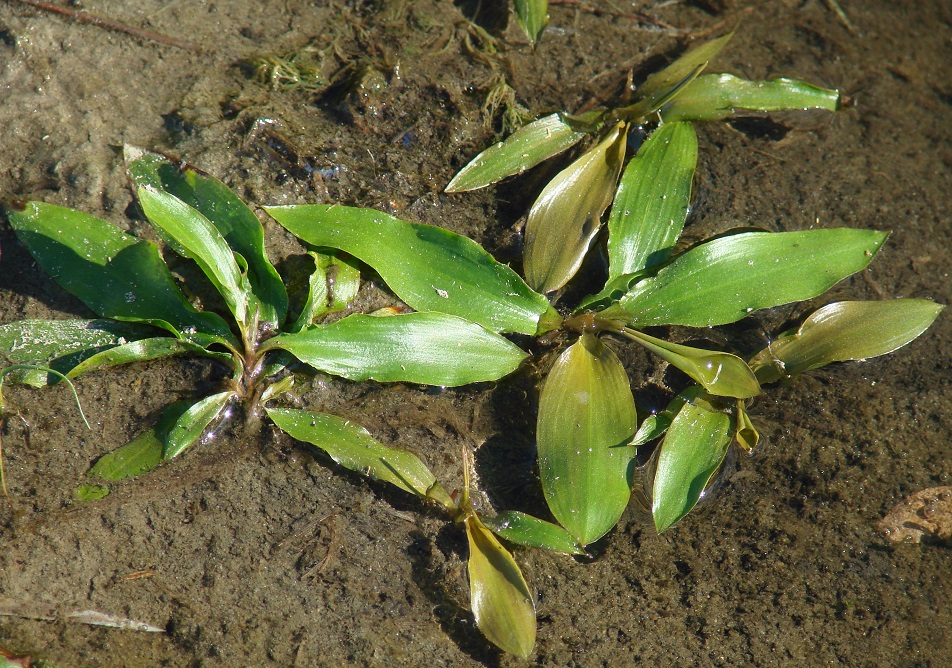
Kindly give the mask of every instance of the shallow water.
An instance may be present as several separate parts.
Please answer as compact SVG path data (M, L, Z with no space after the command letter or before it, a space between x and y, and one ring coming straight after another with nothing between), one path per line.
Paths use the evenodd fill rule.
M0 594L4 608L26 616L93 609L162 626L166 633L123 631L13 616L0 617L0 646L63 666L519 665L484 642L466 610L465 538L455 526L399 494L337 470L312 451L270 431L234 427L149 476L121 486L104 501L75 507L70 494L93 460L129 439L165 404L207 387L212 369L197 362L172 361L90 375L77 384L92 431L86 430L66 389L5 388L5 398L32 426L12 419L3 431L4 463L13 509L0 505ZM66 204L148 235L134 210L118 147L126 143L173 152L226 181L248 200L263 204L332 201L381 208L404 218L445 226L479 240L506 262L515 258L517 225L539 175L470 195L444 195L441 190L460 166L493 138L479 110L492 71L464 48L464 8L445 2L359 4L216 2L102 2L83 5L104 15L199 43L201 54L69 22L7 1L0 9L0 195ZM540 665L780 665L943 666L952 662L952 550L943 545L892 545L874 523L906 495L951 481L952 326L946 313L925 336L887 358L829 368L770 391L751 411L767 443L741 459L712 500L660 537L633 507L588 563L522 550L516 555L538 596L539 636L533 661ZM689 34L720 33L739 22L737 36L711 68L754 78L790 76L843 90L853 102L839 114L777 114L773 122L702 125L691 240L748 224L778 231L840 225L893 230L888 243L867 271L842 283L816 305L838 298L927 297L949 304L952 12L944 1L841 3L857 29L849 31L823 1L782 0L774 3L712 2L640 7L652 16ZM538 374L529 369L496 387L427 393L404 387L370 388L322 379L303 401L361 421L380 439L420 453L449 488L460 485L459 448L476 445L480 479L498 507L543 512L532 466L532 411ZM642 76L681 43L657 26L565 6L551 7L552 26L533 55L514 26L476 17L502 36L512 84L533 112L578 108L630 68ZM298 48L314 37L329 75L350 59L374 66L388 81L359 98L332 102L305 93L268 91L235 64L254 53ZM38 269L3 220L0 224L0 322L89 314ZM749 346L806 310L785 308L725 333ZM267 222L267 241L273 259L301 250L276 224ZM639 351L621 350L633 376L663 377ZM294 148L295 156L277 158L275 136ZM370 289L360 305L378 306L386 296Z

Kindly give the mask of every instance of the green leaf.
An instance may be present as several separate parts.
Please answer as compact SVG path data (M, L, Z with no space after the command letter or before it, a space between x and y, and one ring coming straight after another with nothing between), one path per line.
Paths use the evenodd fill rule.
M507 177L518 174L566 150L581 140L588 133L576 128L576 124L559 113L552 113L524 126L502 141L483 151L470 161L451 181L444 190L449 193L475 190L497 182Z
M643 445L662 436L667 430L674 418L686 402L695 400L698 396L703 394L703 388L696 384L687 388L672 399L664 410L647 416L642 422L632 441L632 445L637 446Z
M760 440L760 436L758 431L750 419L743 401L738 399L735 411L734 439L738 442L739 446L749 453L756 447Z
M532 291L513 270L499 262L472 240L444 229L432 226L405 222L371 209L326 205L302 205L267 208L268 213L293 234L309 244L343 250L371 266L397 295L415 310L444 312L476 322L493 331L535 334L554 313L545 297Z
M18 237L27 247L40 266L62 287L77 297L94 312L103 317L149 323L173 332L204 332L231 338L228 326L217 314L199 312L186 300L154 244L126 234L113 225L92 216L63 207L37 202L28 202L17 208L7 208L7 216Z
M49 320L26 319L0 326L0 359L12 364L33 365L33 368L25 368L12 374L10 378L12 382L26 383L37 387L57 382L58 378L50 378L47 372L35 365L49 366L58 371L65 374L78 363L104 349L123 344L128 341L151 336L157 331L148 327L105 319L88 320L84 319Z
M235 255L219 232L205 216L195 209L170 194L146 186L138 188L137 195L142 209L149 221L174 239L184 250L185 256L195 261L220 293L229 309L234 316L242 332L251 332L255 314L249 310L257 307L257 301L252 294L247 278L243 275Z
M67 377L76 378L84 374L101 368L189 354L216 358L228 365L232 360L232 355L225 353L214 353L190 341L166 337L156 337L125 343L94 354L70 369Z
M732 354L695 348L672 343L649 336L641 332L625 329L624 334L661 357L699 383L708 392L713 395L746 398L754 397L761 393L761 388L753 372L742 359Z
M406 451L385 446L374 439L366 429L352 422L335 416L308 411L282 408L266 408L268 415L277 426L297 440L309 443L324 451L338 464L350 470L391 484L424 500L431 498L450 510L456 507L430 471L418 457Z
M650 110L657 109L665 98L670 98L671 90L689 78L698 74L714 58L733 36L732 32L704 43L682 55L665 68L649 76L643 84L636 89L636 99L640 101L650 101L646 108Z
M174 164L165 156L126 145L124 151L128 171L136 186L149 186L173 195L205 216L217 229L234 252L242 256L248 262L248 278L253 292L261 306L260 321L269 323L276 327L285 319L289 299L282 281L273 265L269 262L264 245L262 226L256 215L239 197L220 181L184 163Z
M549 20L548 13L548 0L514 0L515 8L519 24L533 45L539 40Z
M723 119L735 113L739 109L765 112L783 110L813 109L838 110L840 97L839 91L820 88L800 81L783 78L764 81L748 81L730 74L710 74L700 76L685 86L675 99L668 103L660 112L664 122L683 121L710 121Z
M696 246L677 256L653 276L640 281L614 305L603 310L599 317L624 320L636 327L672 324L701 327L725 324L739 320L755 310L808 299L818 296L844 278L866 267L884 242L888 233L869 230L840 228L778 233L757 232L741 233L715 239Z
M227 406L237 395L232 391L226 391L206 397L192 405L175 423L169 431L164 442L163 459L168 460L178 455L197 441L211 424L223 414Z
M584 555L585 551L576 539L562 527L518 511L505 511L492 518L480 517L481 522L494 533L508 541L524 546L544 549L576 555Z
M86 484L82 484L75 489L73 495L74 499L78 502L86 502L98 500L106 497L110 492L108 487L100 485ZM1 663L0 668L4 668Z
M532 595L514 559L489 530L483 525L475 514L469 514L464 521L469 545L468 571L469 575L472 608L478 627L491 642L506 652L525 659L531 654L535 642L536 630L536 621Z
M762 383L772 382L835 362L864 359L887 354L909 343L923 333L933 322L944 307L929 300L917 299L897 299L873 302L853 301L831 303L813 313L798 329L775 340L751 360L751 366Z
M549 182L530 209L525 228L524 274L529 285L540 292L549 292L564 286L576 273L593 238L601 225L600 219L612 200L625 155L627 126L620 122L595 146L586 152Z
M349 316L333 324L314 327L298 334L283 334L266 341L261 351L276 348L286 350L302 361L322 371L353 380L375 380L381 382L408 382L439 386L456 386L499 379L515 370L527 355L511 342L469 321L441 313L411 313L400 315L378 317L358 314Z
M725 413L711 410L706 406L688 402L682 408L670 425L659 452L654 479L652 497L652 514L657 531L662 532L686 515L697 503L704 489L718 470L725 457L731 441L731 418Z
M196 420L196 415L207 413L210 398L212 405L219 404L224 405L232 393L223 393L204 399L197 403L193 401L180 401L172 404L166 408L154 426L138 435L135 439L100 458L87 474L89 478L113 481L118 481L148 472L195 441L212 420L208 420L195 434L195 429L203 420ZM189 440L191 433L195 435Z
M645 141L638 153L629 163L622 177L608 221L609 282L623 275L653 267L667 261L681 233L688 212L692 182L697 160L697 139L693 127L687 123L669 123L661 126Z
M537 428L537 444L541 481L548 506L557 520L585 546L613 529L629 501L635 451L629 444L638 424L633 396L623 366L613 352L592 335L586 334L562 353L550 372L541 391Z

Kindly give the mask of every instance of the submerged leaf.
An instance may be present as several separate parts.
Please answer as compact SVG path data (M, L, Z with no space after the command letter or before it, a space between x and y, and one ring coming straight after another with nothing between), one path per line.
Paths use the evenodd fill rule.
M643 445L663 435L667 430L673 420L686 402L695 400L698 396L703 394L703 388L696 384L687 388L674 397L662 411L647 416L642 422L632 441L632 445L637 446Z
M629 445L637 426L637 417L633 396L623 366L613 352L592 335L586 334L561 354L547 377L540 396L537 429L537 442L540 476L546 500L555 518L584 545L594 542L614 527L629 501L635 448Z
M470 161L451 181L444 190L449 193L475 190L522 172L568 149L586 136L586 132L577 129L563 114L552 113L524 126L502 141L483 151Z
M652 514L657 531L662 532L686 515L696 504L706 486L721 466L731 441L731 419L726 413L712 410L699 401L685 403L669 427L659 452L652 491Z
M98 352L129 341L152 336L158 331L149 327L106 319L85 320L80 319L48 320L28 319L0 325L0 358L8 363L19 364L26 367L11 374L9 381L29 384L37 387L57 382L58 377L50 377L46 370L35 365L48 366L57 371L64 374L84 360Z
M234 394L227 391L198 401L178 401L166 408L154 426L138 435L135 439L100 458L87 474L90 478L112 481L118 481L150 471L164 461L178 454L194 442Z
M301 205L267 208L268 213L293 234L309 244L339 249L352 255L372 267L398 296L415 310L443 312L468 319L496 332L516 332L533 335L552 327L550 320L557 317L545 297L532 291L512 269L498 262L478 244L463 236L438 227L406 222L372 209L327 205Z
M118 345L92 355L70 369L67 377L74 378L101 368L188 354L216 358L228 365L232 359L231 354L210 352L203 347L187 340L171 338L167 336L143 339Z
M233 252L219 232L209 220L197 210L170 194L146 186L138 188L137 195L142 209L149 221L171 237L182 247L186 256L195 261L220 293L243 332L250 332L258 304Z
M584 550L577 540L562 527L518 511L505 511L491 518L479 516L483 524L497 535L513 543L528 547L533 547L576 555L585 554Z
M548 22L548 0L514 0L515 9L517 14L519 24L533 45L538 41Z
M565 285L577 271L592 240L600 227L600 219L612 200L625 155L627 126L620 122L595 146L586 152L549 182L530 209L525 228L524 274L529 285L540 292L551 292Z
M603 310L599 317L624 320L634 327L661 325L711 326L736 322L755 310L808 299L819 295L847 276L865 268L885 241L887 233L870 230L839 228L777 233L757 232L743 233L717 238L694 247L677 256L654 275L638 282L615 304Z
M625 169L608 219L609 282L623 275L653 267L667 260L682 231L688 211L692 182L697 160L697 138L692 126L687 123L668 123L661 126L651 135Z
M324 451L337 463L348 469L391 484L424 500L432 499L449 509L455 509L455 504L420 459L406 451L385 446L374 439L366 429L350 421L334 416L310 411L281 408L266 408L268 415L279 428L297 440L309 443Z
M269 260L264 246L263 229L256 215L239 197L220 181L184 163L175 164L165 156L126 145L124 151L127 169L136 186L149 186L169 193L200 212L217 228L232 250L242 256L248 264L248 278L253 292L261 306L259 320L276 326L283 322L287 311L288 297L283 283L276 270Z
M467 320L442 313L411 313L383 317L351 315L333 324L313 327L298 334L282 334L268 340L260 351L275 348L286 350L302 361L320 370L354 380L375 380L381 382L408 382L439 386L456 386L499 379L515 370L527 355L511 342Z
M709 121L723 119L733 114L739 109L764 112L784 110L813 109L838 110L840 97L838 90L823 89L800 81L783 78L764 81L748 81L730 74L710 74L699 76L684 88L675 99L668 103L660 112L664 122L683 121Z
M103 317L149 323L173 332L204 332L231 338L228 326L218 314L198 311L186 300L154 244L125 234L114 225L89 215L63 207L37 202L28 202L21 208L7 208L7 215L12 227L42 268L62 287L77 297L94 312Z
M536 619L532 595L514 559L479 519L475 514L468 514L464 521L469 545L468 571L469 575L472 608L478 627L489 640L504 651L524 659L528 658L534 646L536 633Z
M664 341L637 331L626 329L624 334L661 357L699 383L708 392L713 395L743 398L749 398L761 394L761 388L753 372L742 359L732 354L689 347Z
M944 307L930 300L916 299L898 299L874 302L852 301L832 303L813 313L798 329L777 339L753 358L750 363L762 383L772 382L835 362L864 359L887 354L911 342L929 327Z

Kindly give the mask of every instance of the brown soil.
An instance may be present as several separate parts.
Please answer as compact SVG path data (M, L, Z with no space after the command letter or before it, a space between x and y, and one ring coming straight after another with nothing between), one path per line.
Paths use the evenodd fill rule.
M441 225L476 238L505 262L517 259L518 225L540 175L465 196L441 193L455 171L495 136L479 112L493 71L466 43L468 15L500 39L502 69L532 112L577 108L634 68L637 80L687 43L657 25L603 13L628 3L553 4L551 26L534 54L503 11L470 13L477 3L421 2L85 2L87 10L200 44L201 54L83 25L6 0L0 11L0 195L66 204L145 234L123 171L120 147L125 143L171 152L220 177L251 202L269 204L333 201L381 208L404 218ZM268 429L233 428L99 502L77 505L70 497L93 460L133 437L165 404L208 387L217 372L201 362L171 361L92 374L77 384L92 431L86 431L67 390L6 387L5 399L31 426L12 418L3 431L4 461L12 508L0 503L0 596L5 610L30 615L95 610L154 624L166 632L150 633L0 615L0 647L60 666L406 666L520 665L484 641L467 611L466 542L460 528L398 493L341 471L312 450ZM952 326L946 313L926 335L893 355L861 364L838 365L772 390L751 411L766 440L751 457L741 457L713 499L661 537L633 507L587 563L537 550L516 553L538 597L539 636L533 663L554 666L684 665L939 666L952 665L952 549L934 544L893 546L875 524L899 500L923 488L948 485L952 474ZM636 6L686 35L717 34L739 24L736 37L711 68L755 78L791 76L842 90L853 102L840 113L784 114L765 120L703 126L691 240L744 224L780 230L840 225L893 230L887 246L867 271L844 282L826 298L928 297L949 304L952 89L952 9L944 1L841 2L857 30L850 32L826 2L721 0ZM495 506L544 513L532 464L536 372L529 369L497 386L433 393L407 387L369 387L320 378L301 401L358 420L382 440L420 453L450 489L460 485L460 447L479 446L476 466ZM0 322L90 315L36 267L5 221L0 221ZM313 39L328 77L349 62L376 69L364 87L326 94L270 90L238 66L244 57L298 49ZM778 309L725 333L747 347L805 309ZM268 220L265 233L273 259L301 252L293 239ZM657 371L635 353L625 356L634 377Z

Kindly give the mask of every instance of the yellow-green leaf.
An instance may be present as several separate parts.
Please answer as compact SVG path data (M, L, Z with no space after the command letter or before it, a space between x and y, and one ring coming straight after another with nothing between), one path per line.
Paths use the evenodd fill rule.
M472 609L478 626L487 639L506 652L525 659L531 654L535 642L536 630L536 621L532 595L514 559L489 530L483 525L475 514L468 514L464 521L470 550L468 566Z
M637 426L637 416L633 397L624 368L613 352L592 335L587 334L562 353L547 377L540 396L537 435L539 466L543 490L549 507L556 519L584 545L595 541L613 528L628 504L635 448L629 445Z
M668 342L634 330L624 330L625 335L649 349L702 385L706 391L714 395L742 398L749 398L761 394L761 389L756 377L746 363L737 356L727 353L694 348Z
M944 306L925 299L897 299L873 302L851 301L832 303L816 311L795 331L779 338L752 358L750 363L761 383L774 382L833 362L865 359L889 353L911 342L930 326Z
M542 192L530 210L525 229L524 273L529 286L540 292L549 292L564 286L577 271L592 239L599 229L601 216L612 200L625 155L627 124L619 123L594 147L590 149L555 177Z
M697 503L704 489L720 467L731 441L731 418L725 413L711 410L703 401L685 403L669 427L659 452L655 473L652 496L652 513L657 532L663 531L685 516Z

